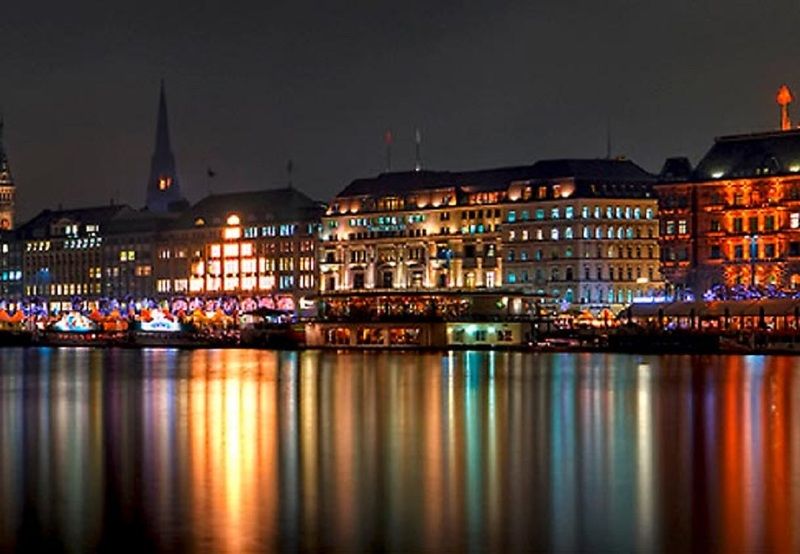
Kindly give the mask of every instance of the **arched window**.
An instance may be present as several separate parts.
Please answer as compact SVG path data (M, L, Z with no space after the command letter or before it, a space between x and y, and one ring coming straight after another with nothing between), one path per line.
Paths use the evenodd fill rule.
M552 228L551 231L551 240L559 240L559 230L556 228Z
M614 227L609 225L607 233L607 238L609 239L613 239L615 235L614 234Z
M570 226L565 228L565 238L568 239L572 239L573 237L573 228Z

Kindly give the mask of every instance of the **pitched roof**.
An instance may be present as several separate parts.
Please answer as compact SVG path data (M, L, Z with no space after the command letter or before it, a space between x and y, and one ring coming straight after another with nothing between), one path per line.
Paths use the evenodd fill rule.
M40 236L49 235L49 228L51 224L61 220L65 220L81 224L104 224L112 221L114 217L123 212L136 212L127 205L109 205L103 206L69 209L63 209L55 210L45 209L28 221L18 227L19 236L24 238L29 237L35 232Z
M255 191L210 195L202 199L181 214L174 225L181 227L191 227L198 218L202 218L209 225L223 224L229 215L237 213L243 222L254 221L262 221L293 222L316 219L322 212L322 205L295 188L281 188Z
M384 173L372 178L356 179L338 194L339 198L359 196L381 196L389 194L404 194L416 191L444 188L458 187L470 192L505 190L512 182L546 180L561 178L590 183L651 183L656 178L631 161L612 159L559 159L539 161L531 165L505 167L468 171L427 171Z
M767 175L792 174L800 170L800 129L793 130L730 136L716 138L714 144L698 164L693 173L692 178L699 181L721 178L752 177Z

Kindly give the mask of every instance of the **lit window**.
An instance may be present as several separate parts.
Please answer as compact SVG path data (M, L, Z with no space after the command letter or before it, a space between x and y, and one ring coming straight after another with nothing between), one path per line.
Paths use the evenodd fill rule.
M800 212L790 213L790 228L795 229L800 228Z
M225 244L223 250L224 255L227 259L227 257L239 257L239 246L236 242L231 244Z
M212 244L210 248L210 257L213 258L219 258L221 254L221 246L218 244Z
M253 250L253 244L251 243L243 243L241 246L241 256L252 256Z
M552 230L551 228L551 240L559 240L559 231L557 228L553 228Z
M240 225L240 220L239 216L235 214L230 214L226 220L226 224L230 226L236 226Z

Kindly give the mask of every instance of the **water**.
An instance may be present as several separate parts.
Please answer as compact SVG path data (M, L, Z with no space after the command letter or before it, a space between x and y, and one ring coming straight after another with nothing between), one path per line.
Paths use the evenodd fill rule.
M0 350L0 548L72 550L126 548L225 551L275 550L508 550L603 551L747 550L800 551L800 474L800 357L645 357L628 355L484 353L429 354L289 353L237 350L206 351L53 349Z

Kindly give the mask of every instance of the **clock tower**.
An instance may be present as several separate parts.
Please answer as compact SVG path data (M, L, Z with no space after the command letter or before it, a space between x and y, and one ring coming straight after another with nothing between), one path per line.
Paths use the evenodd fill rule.
M14 228L15 205L15 186L4 147L3 140L3 132L4 122L0 117L0 230L10 230Z

